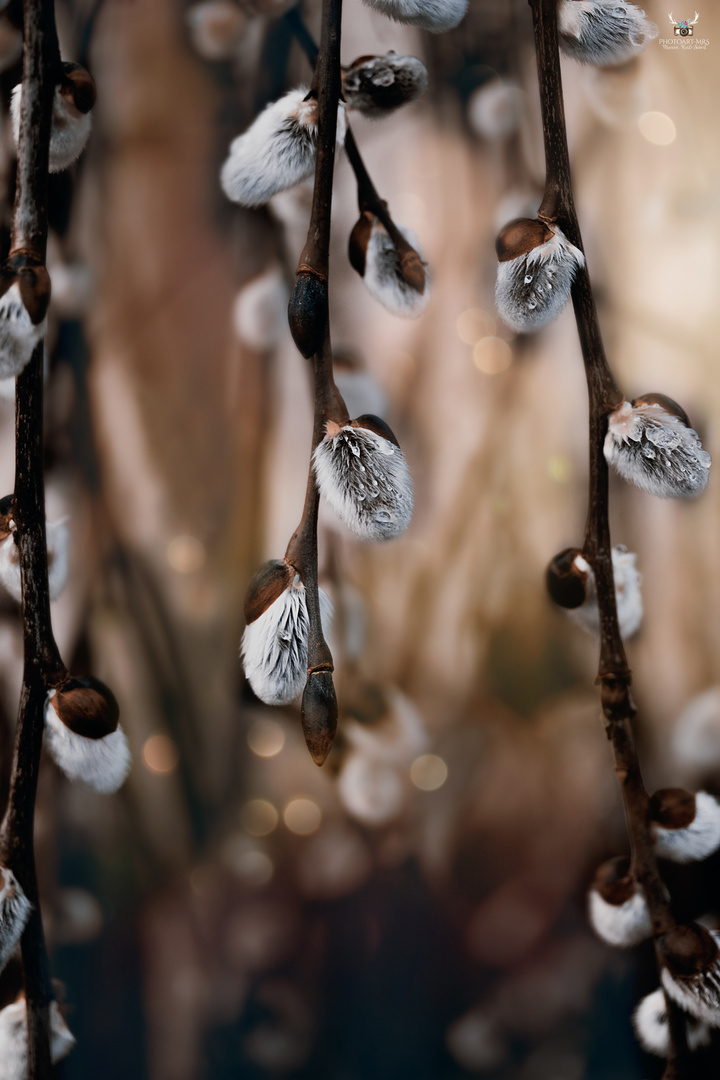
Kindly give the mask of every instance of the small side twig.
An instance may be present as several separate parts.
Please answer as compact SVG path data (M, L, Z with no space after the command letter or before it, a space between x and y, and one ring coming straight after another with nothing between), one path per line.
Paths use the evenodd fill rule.
M380 196L363 161L348 119L344 144L347 156L356 178L358 194L358 204L360 212L369 211L378 218L388 233L400 255L414 250L402 234L390 215L387 202ZM317 61L319 49L298 10L294 8L284 16L313 68Z

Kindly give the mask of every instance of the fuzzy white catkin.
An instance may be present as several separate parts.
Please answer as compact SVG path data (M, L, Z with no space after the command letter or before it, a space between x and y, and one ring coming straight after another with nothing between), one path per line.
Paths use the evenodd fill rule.
M413 509L412 482L407 464L399 447L368 428L348 425L334 435L327 434L315 449L312 459L319 490L335 513L352 532L362 539L372 541L387 540L401 535L409 526Z
M4 969L18 944L32 908L30 903L12 871L0 864L0 972Z
M246 131L231 143L228 157L222 167L220 177L221 186L229 199L246 207L257 207L267 203L272 196L298 184L314 173L317 144L317 103L315 99L305 100L308 90L305 86L286 93L283 97L267 106ZM337 145L344 145L346 122L344 105L338 104Z
M27 1011L25 998L21 998L0 1011L0 1080L27 1080L28 1069L27 1052ZM51 1001L50 1008L51 1059L54 1064L66 1057L75 1045L76 1041L66 1024L60 1012L56 1001Z
M645 17L645 12L635 5L624 0L561 0L558 11L560 46L567 55L580 62L603 66L610 66L622 64L637 56L647 43L658 35L658 27Z
M623 478L646 492L665 498L692 498L702 493L708 482L711 457L702 447L697 433L680 418L657 403L645 403L634 405L625 401L610 414L604 446L604 454L607 461Z
M633 1014L633 1024L638 1040L645 1051L660 1057L668 1057L670 1050L669 1026L665 999L662 988L658 989L641 1000ZM688 1047L691 1051L710 1044L711 1032L706 1024L693 1020L688 1020L686 1027Z
M197 53L204 59L210 61L220 61L230 59L236 54L240 40L247 24L247 16L233 0L204 0L189 7L184 15L192 43Z
M703 773L707 770L716 771L720 765L720 686L716 685L691 699L679 717L673 731L671 740L673 757L683 768Z
M720 963L717 958L711 965L699 974L683 978L673 975L666 966L662 968L661 979L663 986L670 997L684 1010L694 1017L713 1027L720 1027ZM720 946L720 934L716 931L709 931L716 944Z
M469 0L364 0L369 6L396 21L411 25L437 33L444 32L457 26L466 14Z
M405 281L402 274L399 256L391 237L379 220L375 219L368 243L365 259L365 270L363 279L368 290L374 298L393 314L404 317L412 318L420 316L427 306L430 295L428 276L426 270L424 291L420 293ZM409 229L398 227L401 234L415 249L422 258L415 234Z
M67 583L69 562L69 531L65 523L67 518L54 523L46 522L46 534L48 565L48 584L50 600L56 600ZM0 543L0 582L15 600L19 603L22 597L19 552L13 533Z
M540 329L558 317L566 305L577 270L585 264L584 254L568 241L560 229L555 226L549 226L555 234L550 239L515 259L498 262L495 294L497 309L503 321L516 332L530 332Z
M289 292L283 272L279 266L274 266L257 275L240 288L233 305L232 320L236 337L243 344L260 352L274 349L287 331L287 311Z
M720 848L720 803L708 793L702 791L695 794L696 811L694 820L685 827L677 829L668 829L656 823L652 826L656 853L667 860L682 864L705 859Z
M30 360L35 348L45 335L47 328L47 318L37 325L32 323L30 316L21 299L18 283L16 281L0 298L0 379L14 378L21 372Z
M343 74L343 93L347 108L359 111L370 118L378 118L386 115L395 109L420 97L427 90L429 78L426 67L418 58L411 56L401 56L392 51L383 56L370 57L362 63L353 66Z
M49 173L56 173L66 169L77 160L87 144L92 126L92 112L80 113L57 86L54 94L51 133L49 148ZM22 94L22 84L18 84L12 92L11 109L12 130L16 148L19 142Z
M629 552L621 545L616 545L612 551L612 557L616 604L620 632L623 639L629 639L640 629L643 616L643 608L641 588L642 576L636 568L637 555ZM600 630L599 611L594 576L590 566L580 554L574 561L587 573L585 602L577 608L567 609L568 616L590 633L599 636Z
M422 718L412 701L394 687L388 687L385 692L387 703L387 712L376 724L359 723L349 720L345 723L344 733L351 748L367 756L404 770L417 757L427 751L429 743L428 737Z
M126 736L119 724L115 731L99 739L91 739L73 732L59 717L52 703L56 691L50 690L46 704L44 745L57 765L71 781L85 784L101 794L114 794L123 784L130 770L131 758Z
M401 812L405 802L407 791L397 770L390 764L359 751L352 751L345 759L337 783L337 792L343 806L352 817L368 826L379 827L387 824Z
M475 90L468 100L467 113L470 125L477 134L488 140L498 140L506 137L519 127L525 107L525 96L520 87L511 80L497 77L490 80Z
M242 638L241 651L245 673L254 692L260 700L270 705L288 705L300 695L307 679L307 660L309 624L304 585L297 574L294 580L260 616L246 627ZM319 589L320 614L324 634L329 629L332 613L332 603L324 591Z
M638 886L632 896L622 904L614 905L605 900L595 888L591 889L588 896L588 912L590 922L596 934L609 945L620 948L628 948L636 945L652 936L652 927L645 897L641 889Z

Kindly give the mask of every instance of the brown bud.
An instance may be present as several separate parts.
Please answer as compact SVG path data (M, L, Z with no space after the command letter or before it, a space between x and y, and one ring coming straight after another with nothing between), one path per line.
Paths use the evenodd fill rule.
M318 766L322 766L331 749L337 728L338 706L331 672L327 670L310 672L302 695L301 716L303 731L308 749L314 761Z
M294 568L283 560L270 560L261 567L253 577L248 587L244 602L244 615L246 624L250 624L259 618L267 609L285 590L292 582L295 572Z
M608 904L619 906L631 899L637 889L637 882L630 872L630 861L628 857L620 856L609 860L602 864L596 872L593 882L593 888Z
M296 345L303 356L308 359L318 353L323 345L328 319L328 296L327 281L308 269L299 269L296 278L296 282L288 304L288 319L291 332Z
M389 426L385 421L375 415L365 414L350 422L350 426L357 428L362 428L370 430L399 448L399 442Z
M369 211L363 211L351 231L348 247L348 256L351 265L360 276L364 278L365 270L367 249L375 220L375 216Z
M11 533L10 522L13 518L14 510L14 494L3 497L0 501L0 541L4 540Z
M496 252L500 262L509 261L527 253L545 243L553 237L554 233L546 224L538 219L515 219L503 227L496 241Z
M644 405L659 405L667 412L679 418L688 427L692 426L686 412L679 404L669 397L663 394L657 393L650 393L637 398L631 402L633 408Z
M39 325L45 317L50 300L51 286L50 278L46 269L42 262L34 252L20 249L12 252L0 269L0 296L4 295L17 281L22 301L34 325Z
M689 977L699 974L708 968L717 960L719 953L718 947L710 933L698 923L677 926L660 937L657 941L657 947L670 973L680 977Z
M677 788L660 789L651 797L649 805L649 815L651 819L663 828L672 830L686 828L694 821L696 814L696 799L694 794L683 789Z
M119 714L119 707L116 699L111 690L99 680L91 676L69 678L50 699L49 704L55 711L62 723L76 734L91 739L100 739L114 732L118 728Z
M48 309L51 293L51 282L47 269L43 266L32 267L27 266L20 269L17 277L20 296L33 324L38 325L43 321Z
M64 61L62 79L60 83L60 93L72 102L77 111L83 114L90 112L96 101L96 88L94 80L88 71L80 65Z
M346 71L350 71L370 61L377 59L377 57L373 54L363 54L351 62L345 70Z
M546 586L549 594L553 601L560 606L567 609L573 609L581 606L587 598L587 587L588 571L577 565L576 561L578 557L583 555L579 548L568 548L556 555L548 566L546 573Z
M402 276L407 284L420 295L424 293L427 282L425 267L420 255L406 239L402 238L396 242Z

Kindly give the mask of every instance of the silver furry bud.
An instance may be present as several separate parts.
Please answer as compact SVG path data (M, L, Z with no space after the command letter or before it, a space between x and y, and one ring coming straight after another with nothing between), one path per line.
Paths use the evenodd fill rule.
M643 1049L647 1052L663 1058L669 1057L671 1046L666 1002L663 990L659 986L657 990L643 998L634 1011L632 1019L636 1035ZM711 1038L710 1028L701 1021L687 1018L686 1031L689 1051L709 1045Z
M701 494L707 485L712 457L702 449L699 437L690 425L686 415L670 398L654 394L639 398L632 402L624 401L610 414L604 446L604 454L607 461L626 480L647 492L661 497L690 498Z
M404 317L418 317L425 309L429 300L430 292L426 266L418 249L417 240L411 230L399 227L400 239L396 242L376 216L369 211L364 211L353 228L349 243L349 254L351 265L362 276L370 294L391 313Z
M396 21L438 33L452 29L460 23L467 11L468 0L364 0L369 6Z
M12 871L7 867L0 865L0 971L3 970L17 947L30 914L32 906Z
M409 525L413 509L412 480L402 452L391 430L381 419L371 416L364 416L342 426L328 421L325 437L314 450L313 463L319 490L334 511L349 529L362 539L373 541L390 539L401 535Z
M690 1015L714 1027L720 1027L720 933L707 930L698 923L676 926L657 940L657 947L663 961L661 976L662 984L669 997Z
M592 568L579 549L569 548L558 554L551 562L546 573L546 584L551 598L560 606L566 609L570 617L587 631L597 636L600 632L600 621L595 580ZM621 636L626 639L636 633L641 626L643 614L642 596L640 587L642 578L636 567L636 555L627 551L623 545L616 545L612 550L612 558L617 616Z
M46 522L46 536L48 567L48 588L50 599L55 600L61 593L67 583L69 564L69 545L70 535L66 523L67 517L57 522ZM9 535L0 542L0 583L19 604L22 598L19 549L15 541L15 530L13 522L13 528Z
M49 690L46 703L44 745L57 765L71 781L87 785L102 795L115 793L123 784L131 768L131 758L126 736L118 721L119 709L115 697L105 684L91 677L73 677L68 680L62 688Z
M643 10L625 0L561 0L558 11L559 37L561 48L567 55L580 62L603 66L610 66L622 64L637 56L647 43L658 35L658 27L646 18Z
M426 67L418 58L410 56L400 56L392 50L383 56L364 56L357 59L343 73L343 92L347 108L359 111L368 117L377 118L386 115L397 108L418 98L426 91L428 84L428 73Z
M0 1080L27 1080L28 1072L28 1042L26 1001L23 995L11 1004L0 1010ZM50 1032L50 1051L52 1063L57 1063L69 1054L76 1042L61 1014L56 1001L51 1001L49 1010Z
M265 108L246 131L233 141L220 175L221 186L229 199L246 207L257 207L266 203L274 195L298 184L314 173L317 144L317 99L308 97L308 88L302 87L291 91ZM344 105L338 104L337 139L339 146L344 143L346 125Z
M46 317L37 325L33 323L20 295L19 283L15 282L0 298L0 378L14 378L21 372L30 360L34 350L46 334L47 328Z
M621 857L604 863L598 870L588 897L588 911L590 922L597 935L608 944L615 947L626 948L636 945L652 936L652 926L644 893L631 873L628 858Z
M720 802L704 790L694 794L683 789L671 788L656 792L651 799L649 810L656 854L670 861L683 864L706 859L720 848Z
M496 306L502 320L513 330L526 333L540 329L558 317L569 299L573 281L577 272L585 263L583 252L569 242L559 227L538 221L520 219L510 223L501 231L496 244L499 260L495 290Z
M56 173L67 169L82 153L90 136L92 125L92 109L95 102L95 85L89 73L78 64L64 63L62 80L55 88L53 100L52 123L49 150L49 173ZM16 147L18 147L22 101L22 84L18 84L13 91L11 101L11 111L12 129Z
M245 673L254 692L264 703L271 705L288 705L302 693L307 677L309 622L304 585L294 569L283 561L273 560L262 567L250 584L245 602L245 614L247 625L242 638L241 652ZM326 593L320 588L319 597L323 633L328 631L332 615L332 604Z

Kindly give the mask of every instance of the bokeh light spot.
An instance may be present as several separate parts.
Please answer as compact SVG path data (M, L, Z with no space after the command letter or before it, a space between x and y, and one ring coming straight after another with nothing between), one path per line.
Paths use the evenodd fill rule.
M258 798L248 801L243 807L240 814L241 823L246 832L253 836L260 837L268 835L274 830L278 822L279 815L274 805L267 800Z
M472 308L466 310L459 315L456 321L456 327L459 338L465 343L472 346L476 345L482 338L494 335L497 327L493 317L481 309Z
M512 364L512 351L508 343L495 336L487 336L478 341L473 350L473 360L479 371L489 375L495 375L505 371Z
M221 852L223 864L246 884L260 887L268 883L272 878L274 871L274 865L272 859L264 852L250 846L245 834L236 833L227 837L222 844Z
M563 484L568 483L572 477L572 464L568 458L561 455L554 455L549 458L547 465L548 473L551 479L558 483Z
M284 821L288 829L297 835L305 836L314 833L319 828L322 818L321 810L315 802L306 798L297 798L290 801L285 808L284 815Z
M275 721L265 719L255 722L248 731L247 740L250 750L259 757L268 758L275 756L283 749L285 742L285 734L281 726Z
M164 775L173 772L179 763L179 755L177 747L174 741L166 735L157 734L150 737L145 742L142 753L144 764L149 771L158 775Z
M172 569L181 574L188 574L198 570L204 565L206 558L206 551L204 546L198 538L188 534L181 534L173 538L167 545L166 554L168 563Z
M448 775L448 768L446 763L440 756L432 754L424 754L414 760L410 768L410 776L413 784L422 791L433 791L438 789L446 782Z
M638 121L639 131L646 140L654 145L663 146L669 145L675 141L677 134L676 126L672 119L664 113L657 111L650 111L642 114Z

